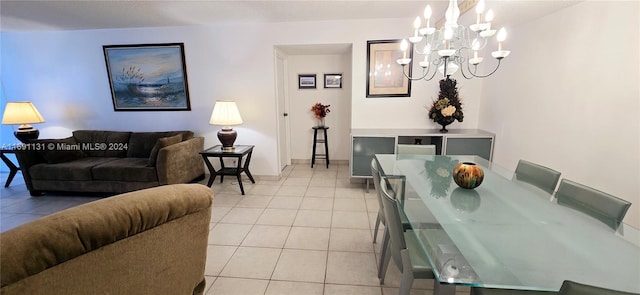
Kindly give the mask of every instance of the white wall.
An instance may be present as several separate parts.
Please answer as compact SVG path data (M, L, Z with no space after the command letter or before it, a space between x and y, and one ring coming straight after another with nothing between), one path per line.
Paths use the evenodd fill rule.
M274 174L277 169L273 90L273 46L264 45L259 38L245 38L234 42L223 42L242 36L261 36L263 29L257 26L248 28L235 26L233 30L222 27L212 28L170 28L24 33L2 33L2 73L12 73L2 77L7 100L32 100L48 122L38 125L43 138L69 136L73 129L86 129L133 130L137 131L191 129L201 136L205 136L207 147L218 143L215 134L220 127L207 124L216 99L235 99L246 123L235 128L239 133L237 144L256 144L253 168L256 174ZM111 99L101 45L116 44L163 43L167 42L184 42L192 111L186 112L114 112Z
M289 119L291 132L291 159L311 159L313 139L313 131L311 127L315 126L317 121L310 110L312 106L317 102L330 106L330 112L325 119L325 124L329 127L328 138L330 160L349 160L350 150L349 142L351 114L351 55L292 55L287 58L288 72ZM316 89L298 89L298 74L316 74ZM324 74L336 74L343 73L343 83L342 88L324 88ZM318 147L322 153L324 148Z
M33 101L48 122L35 126L40 129L42 138L67 137L76 129L100 129L144 131L178 129L189 129L206 138L205 146L219 144L215 134L219 127L207 124L216 99L231 99L237 102L245 124L234 127L239 133L237 144L255 144L251 171L256 175L279 175L277 152L276 104L274 82L274 46L314 44L353 44L351 74L352 82L351 93L351 127L402 128L439 127L426 118L426 107L438 94L437 82L414 82L411 98L365 98L366 40L398 39L412 33L410 19L372 20L253 24L230 24L211 26L49 32L1 33L1 73L6 99L10 101L21 100ZM114 112L106 72L102 46L116 44L168 43L184 42L192 112ZM465 123L453 124L451 128L476 128L478 117L480 81L462 83L460 93L465 105ZM2 126L2 143L13 142L9 126ZM348 150L349 142L334 141L341 152ZM335 124L330 114L329 124Z
M512 29L507 45L513 53L505 62L503 67L493 78L485 80L483 86L480 128L496 133L494 162L514 170L519 159L526 159L562 171L562 177L582 183L625 199L633 203L625 221L640 227L640 131L639 110L640 92L638 86L640 80L639 55L639 2L587 1Z

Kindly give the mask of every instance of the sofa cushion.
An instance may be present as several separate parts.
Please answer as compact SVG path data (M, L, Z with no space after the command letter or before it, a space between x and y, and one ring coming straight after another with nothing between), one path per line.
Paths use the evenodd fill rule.
M165 147L181 142L182 140L183 135L181 134L177 134L177 135L166 137L160 138L157 140L155 145L152 150L148 160L148 166L152 167L156 165L156 162L159 150Z
M110 131L90 130L77 130L73 132L73 136L80 145L83 146L83 151L86 156L93 157L123 157L127 156L127 152L128 144L131 132Z
M111 181L125 181L144 182L157 181L158 179L157 173L155 167L147 167L148 159L142 158L121 158L115 160L103 163L95 166L91 169L94 180Z
M182 141L185 141L194 138L195 135L193 131L185 130L187 131L178 131L183 134Z
M43 147L39 151L42 156L49 164L53 164L67 162L79 159L85 157L84 153L80 150L80 146L77 142L74 137L69 137L62 139L44 139L36 141L38 147Z
M149 158L152 150L156 143L158 138L173 136L179 134L183 134L182 140L193 138L194 134L192 131L168 131L164 132L133 132L131 135L128 146L127 157Z
M34 165L29 168L29 173L32 179L41 180L74 180L85 181L92 180L92 172L91 170L94 166L119 159L114 157L87 157L79 159L73 161L53 164L42 163Z

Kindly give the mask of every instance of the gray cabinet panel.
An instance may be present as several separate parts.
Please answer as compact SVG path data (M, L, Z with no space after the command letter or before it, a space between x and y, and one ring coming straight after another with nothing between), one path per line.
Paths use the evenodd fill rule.
M491 160L492 142L492 138L447 138L446 149L446 155L477 155L481 157L490 161Z
M353 151L352 156L352 176L359 177L371 177L371 172L370 163L375 154L393 154L395 149L395 137L353 137L352 146Z

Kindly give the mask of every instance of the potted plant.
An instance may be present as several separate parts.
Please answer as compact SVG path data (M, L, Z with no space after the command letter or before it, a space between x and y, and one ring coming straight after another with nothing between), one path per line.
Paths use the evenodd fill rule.
M326 116L330 111L329 107L331 106L329 105L324 105L319 102L317 102L312 106L311 110L317 120L317 126L320 127L324 127L324 119Z
M440 80L440 92L437 100L433 102L428 115L430 119L442 126L439 132L445 133L449 131L445 127L456 120L462 123L464 116L462 110L462 105L458 97L457 84L456 80L448 78Z

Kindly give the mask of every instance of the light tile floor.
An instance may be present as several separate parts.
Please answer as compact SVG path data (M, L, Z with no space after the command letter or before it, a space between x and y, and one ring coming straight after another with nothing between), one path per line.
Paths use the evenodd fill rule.
M306 164L294 164L283 171L284 177L278 181L259 180L255 185L243 179L246 195L242 196L236 180L228 176L222 185L217 178L212 188L215 194L205 273L207 279L206 294L224 295L229 294L282 294L351 294L376 295L397 294L400 278L399 270L391 264L384 285L380 285L376 273L376 263L378 256L378 244L372 243L373 231L378 205L373 188L368 194L361 184L352 184L349 179L349 166L331 164L328 169L322 164L312 169ZM4 231L48 214L98 199L100 196L71 196L49 195L34 198L30 196L19 173L9 188L3 188L0 195L0 229ZM433 280L416 280L411 294L432 294ZM458 288L458 295L469 294L469 288ZM1 181L5 181L8 173L2 173Z

